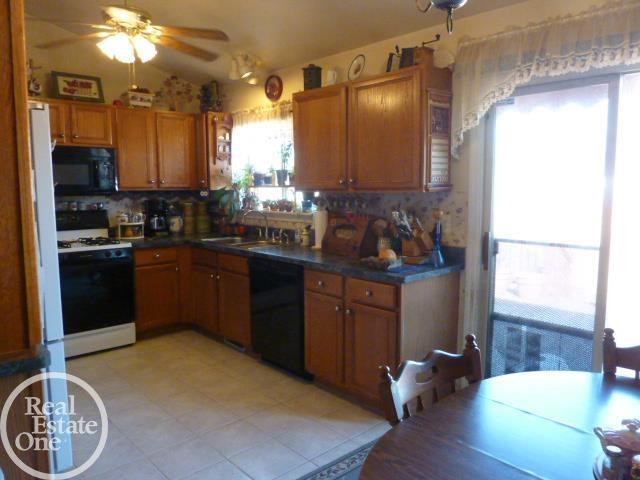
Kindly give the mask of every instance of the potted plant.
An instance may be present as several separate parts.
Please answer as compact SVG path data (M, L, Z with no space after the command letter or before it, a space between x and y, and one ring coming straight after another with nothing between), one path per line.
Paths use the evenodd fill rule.
M270 168L269 173L265 176L264 181L264 185L268 185L267 186L276 184L275 183L275 170L272 168Z
M276 170L277 182L279 186L285 186L287 181L288 173L288 166L292 151L292 142L288 142L280 145L281 169Z
M260 186L264 185L265 178L265 174L264 173L254 172L253 175L254 186Z
M242 192L244 196L247 196L251 187L254 185L254 168L252 164L248 164L243 168L242 173L236 182L238 186L238 189Z

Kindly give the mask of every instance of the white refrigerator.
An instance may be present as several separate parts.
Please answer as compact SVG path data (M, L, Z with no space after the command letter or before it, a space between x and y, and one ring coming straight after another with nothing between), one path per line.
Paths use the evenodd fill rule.
M51 141L49 121L49 109L47 104L31 103L29 107L31 150L35 192L35 204L39 253L39 285L44 343L50 354L51 362L47 372L66 372L63 338L63 326L56 230L54 187L52 159L51 152L55 146ZM70 434L56 434L62 447L56 452L51 451L51 464L54 472L60 473L73 468L73 458ZM68 402L67 384L63 381L56 380L47 382L45 389L45 401ZM53 420L58 420L61 416L54 416ZM68 418L62 418L65 423Z

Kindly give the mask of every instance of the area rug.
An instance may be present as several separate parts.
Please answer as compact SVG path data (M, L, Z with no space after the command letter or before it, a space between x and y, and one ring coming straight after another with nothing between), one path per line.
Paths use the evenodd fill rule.
M355 480L359 477L359 473L369 453L373 447L376 441L372 441L345 455L336 460L331 464L320 467L314 471L298 480L333 480L337 479L348 480Z

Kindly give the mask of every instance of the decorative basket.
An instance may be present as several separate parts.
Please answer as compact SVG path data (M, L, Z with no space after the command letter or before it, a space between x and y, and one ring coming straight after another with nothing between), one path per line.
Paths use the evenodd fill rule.
M143 93L135 91L128 91L124 96L124 101L127 106L138 107L150 108L153 103L155 94L151 93Z

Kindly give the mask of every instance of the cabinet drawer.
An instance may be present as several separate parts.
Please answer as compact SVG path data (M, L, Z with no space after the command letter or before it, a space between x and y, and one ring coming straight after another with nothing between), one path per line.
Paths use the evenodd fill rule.
M177 262L177 248L158 248L156 249L135 250L135 262L136 266L150 265Z
M342 297L343 293L343 277L340 275L311 270L305 270L305 289L337 297Z
M245 275L249 275L249 270L248 259L245 257L235 255L223 254L218 254L218 264L220 268L229 271L234 272Z
M362 280L349 278L347 281L347 301L368 305L376 306L389 309L395 309L397 305L397 291L394 285L385 284Z
M195 264L213 267L217 267L217 254L214 252L206 249L198 248L194 248L192 251L192 263Z

